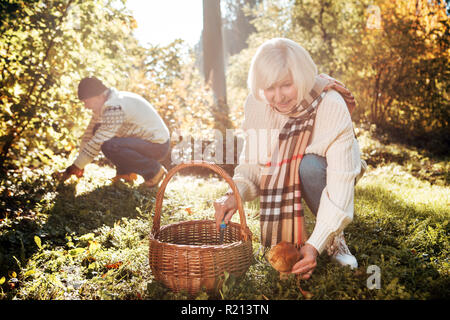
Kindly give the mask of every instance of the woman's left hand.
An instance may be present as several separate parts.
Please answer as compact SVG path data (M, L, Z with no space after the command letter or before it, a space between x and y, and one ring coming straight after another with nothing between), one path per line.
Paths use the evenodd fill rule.
M306 244L300 248L300 259L293 267L291 272L295 274L300 274L301 279L306 280L310 278L317 264L316 260L318 255L318 251L310 244Z

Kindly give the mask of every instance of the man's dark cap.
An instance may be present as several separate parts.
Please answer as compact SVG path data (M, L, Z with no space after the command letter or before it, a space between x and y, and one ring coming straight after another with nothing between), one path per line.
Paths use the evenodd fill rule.
M81 80L78 86L78 98L81 100L87 99L101 94L106 90L109 89L102 83L103 82L95 77L86 77Z

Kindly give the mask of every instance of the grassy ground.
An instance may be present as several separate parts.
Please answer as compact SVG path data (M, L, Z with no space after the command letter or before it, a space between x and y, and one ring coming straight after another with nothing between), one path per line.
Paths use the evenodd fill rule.
M258 201L246 203L245 207L248 224L253 233L254 262L242 279L227 277L218 293L214 295L202 292L194 298L203 299L415 299L450 298L449 251L449 167L447 159L434 160L402 146L385 144L382 139L372 139L368 132L361 132L360 143L371 167L355 189L355 219L346 230L347 243L359 261L359 269L353 270L335 265L324 252L320 257L312 279L301 283L302 288L313 295L306 297L301 294L294 276L282 281L264 258L259 242ZM174 293L154 281L148 265L148 234L151 227L156 190L149 190L139 186L122 183L112 185L110 179L116 173L109 167L90 164L85 171L85 176L77 183L72 180L58 187L49 187L29 215L0 219L0 299L190 299L185 293ZM212 175L208 177L177 176L171 180L166 190L161 225L181 221L213 217L212 201L227 191L226 182ZM368 289L368 269L372 264L380 269L380 289ZM307 211L307 227L311 231L314 225L314 217Z

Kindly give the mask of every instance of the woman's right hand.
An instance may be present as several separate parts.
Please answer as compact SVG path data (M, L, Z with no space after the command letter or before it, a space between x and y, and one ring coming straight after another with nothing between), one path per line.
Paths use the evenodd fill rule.
M229 194L231 195L226 195L220 198L214 202L215 214L216 228L218 232L220 229L220 224L224 221L226 225L231 219L234 214L237 210L237 205L235 197L233 194Z

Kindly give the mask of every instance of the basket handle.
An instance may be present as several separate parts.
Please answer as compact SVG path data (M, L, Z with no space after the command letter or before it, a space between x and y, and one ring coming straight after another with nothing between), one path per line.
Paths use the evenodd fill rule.
M154 235L160 228L160 221L162 205L165 189L169 181L173 176L178 171L188 167L204 167L212 170L221 176L230 186L235 196L240 217L241 233L242 238L243 237L244 241L248 241L248 229L247 225L241 197L237 188L231 177L220 167L213 163L201 161L192 161L190 162L182 163L178 165L173 168L168 172L159 189L156 197L155 210L155 214L153 219L153 223L152 232Z

